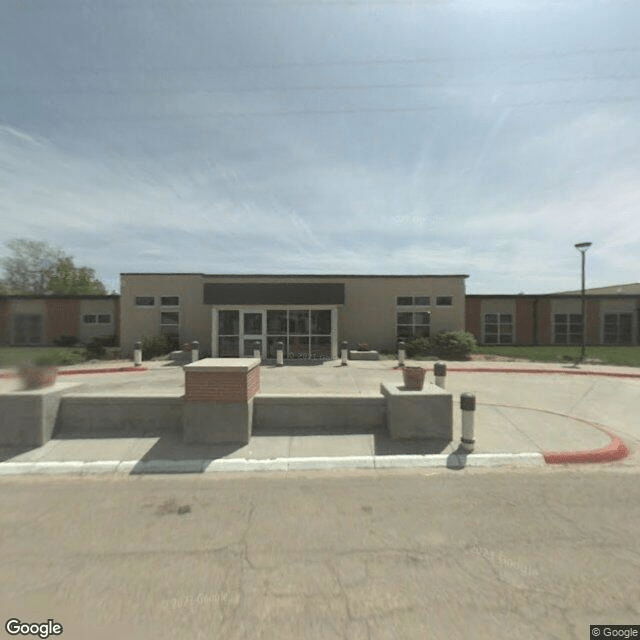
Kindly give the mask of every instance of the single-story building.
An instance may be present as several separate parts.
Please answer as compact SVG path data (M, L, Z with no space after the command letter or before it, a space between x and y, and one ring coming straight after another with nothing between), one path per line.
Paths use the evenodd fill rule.
M76 337L81 343L89 343L94 337L103 336L118 335L120 315L119 295L49 295L40 297L24 295L0 295L0 344L20 346L35 345L51 345L55 339L63 335Z
M473 334L479 343L485 345L550 345L573 344L578 345L582 343L582 297L579 291L535 295L467 294L466 299L466 330ZM627 284L586 290L587 345L640 345L640 284Z
M180 273L122 273L121 278L121 346L126 354L131 352L136 341L163 333L175 337L180 343L198 340L203 354L215 357L237 357L252 355L257 341L264 357L275 358L277 342L283 341L286 357L313 358L337 358L341 341L347 341L353 349L360 343L366 343L373 349L395 349L399 338L425 337L443 330L461 331L465 324L465 275L263 275Z

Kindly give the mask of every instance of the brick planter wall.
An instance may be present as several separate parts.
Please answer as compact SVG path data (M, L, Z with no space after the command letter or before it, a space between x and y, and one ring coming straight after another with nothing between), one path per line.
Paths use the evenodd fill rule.
M255 367L247 373L242 371L198 372L185 371L185 400L189 402L203 402L234 403L246 401L255 396L259 389L260 383L260 367Z

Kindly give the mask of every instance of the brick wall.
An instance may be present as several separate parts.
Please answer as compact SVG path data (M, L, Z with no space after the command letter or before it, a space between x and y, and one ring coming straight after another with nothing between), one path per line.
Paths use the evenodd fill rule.
M185 400L191 402L207 402L230 403L245 402L252 397L259 391L260 383L260 367L255 367L247 373L243 371L206 371L202 372L190 371L185 371Z
M591 300L587 299L586 304L587 337L586 344L596 345L600 343L600 302L597 300Z
M481 304L482 300L479 298L467 298L465 304L465 325L466 331L471 333L475 336L477 341L480 342L482 333L481 322Z
M80 302L76 299L45 299L46 310L44 334L45 333L44 339L46 343L52 343L53 339L63 335L75 336L79 339L80 307Z
M9 344L11 337L11 330L10 326L11 314L11 302L8 300L0 300L0 344Z
M538 343L541 345L548 345L552 344L552 335L551 302L549 299L539 298L537 310L538 312Z
M516 298L516 314L515 322L516 328L515 343L519 345L532 345L534 341L533 305L533 299L520 299Z

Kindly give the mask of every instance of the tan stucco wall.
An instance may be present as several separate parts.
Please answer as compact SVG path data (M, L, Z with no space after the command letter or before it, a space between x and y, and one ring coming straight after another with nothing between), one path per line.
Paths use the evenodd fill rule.
M81 299L79 307L79 338L81 342L88 342L93 338L99 336L108 336L116 334L117 330L117 320L116 316L118 307L116 299L107 299L103 300L97 299ZM111 324L85 324L82 319L85 314L111 314Z
M204 283L245 282L260 283L283 282L345 283L345 303L338 311L338 341L346 340L354 345L359 342L366 342L373 348L395 348L396 317L396 296L427 295L431 297L431 334L444 330L464 330L465 282L463 277L411 277L363 277L359 278L339 277L307 277L289 278L257 276L251 277L203 277L199 275L173 275L144 274L121 276L121 346L126 351L132 349L135 342L143 337L158 334L160 330L160 314L159 297L165 295L180 295L180 341L200 340L202 351L211 351L211 305L203 305L203 287ZM135 296L156 296L156 306L147 308L135 307ZM436 296L453 296L452 307L435 307Z

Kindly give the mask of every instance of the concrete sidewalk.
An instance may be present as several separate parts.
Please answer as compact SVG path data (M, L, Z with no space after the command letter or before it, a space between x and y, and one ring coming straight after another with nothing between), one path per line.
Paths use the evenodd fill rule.
M264 433L256 431L247 446L199 446L182 444L178 435L134 438L55 438L42 447L29 450L0 448L0 474L31 473L199 473L217 471L354 468L433 467L463 468L468 466L543 465L547 462L590 462L618 460L628 454L625 445L616 435L617 416L608 423L599 416L612 415L604 405L614 385L618 393L623 387L629 403L622 413L637 405L635 391L640 392L640 371L621 367L581 366L579 371L592 375L564 375L568 365L542 365L538 363L489 363L457 362L448 364L447 389L454 394L454 441L392 441L384 431L372 433L338 433L293 429ZM402 374L393 361L351 362L346 368L333 361L312 365L291 365L279 368L267 363L261 369L261 392L265 394L289 393L377 395L380 382L401 381ZM82 374L73 375L73 381L84 385L73 393L139 395L179 395L185 386L182 368L153 362L144 364L148 371ZM468 390L477 394L475 451L467 456L459 447L461 428L459 394ZM13 379L1 379L0 390L7 391L18 383ZM428 369L427 383L433 382L432 362L415 362ZM636 374L636 378L608 378L619 373Z

